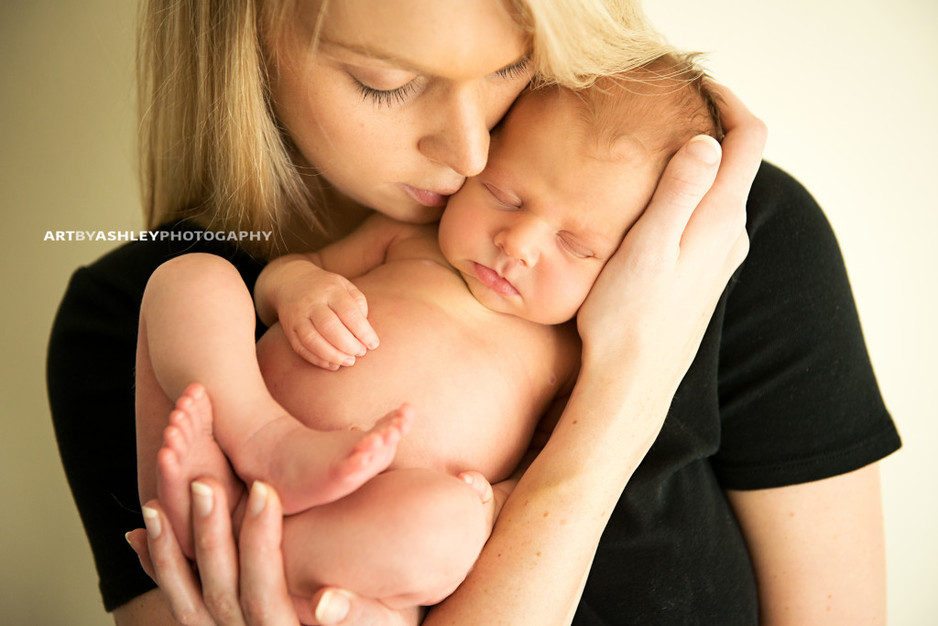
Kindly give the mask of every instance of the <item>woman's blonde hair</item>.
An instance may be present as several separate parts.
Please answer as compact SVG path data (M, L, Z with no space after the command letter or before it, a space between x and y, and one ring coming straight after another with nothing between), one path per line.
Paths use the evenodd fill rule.
M279 126L270 101L267 54L295 14L295 0L143 0L139 24L138 77L140 116L140 166L144 210L148 228L186 217L205 228L240 231L273 231L270 241L242 242L242 246L262 258L276 253L286 224L301 225L328 237L327 213L301 176L291 155L290 141ZM533 66L539 81L575 88L589 86L596 78L638 66L671 50L647 23L636 0L504 0L529 40Z
M582 89L590 86L600 77L616 74L645 65L655 59L676 52L650 24L643 12L639 0L509 0L518 24L529 37L535 83L555 84L572 89Z

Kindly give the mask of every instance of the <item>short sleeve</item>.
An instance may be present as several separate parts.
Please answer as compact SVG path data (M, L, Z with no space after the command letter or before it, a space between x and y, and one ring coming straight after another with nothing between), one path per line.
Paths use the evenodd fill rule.
M762 489L817 480L857 469L888 455L901 445L897 430L883 402L869 358L843 260L832 229L814 199L789 175L764 163L748 200L751 252L729 287L719 360L719 391L722 427L720 450L710 461L724 489Z

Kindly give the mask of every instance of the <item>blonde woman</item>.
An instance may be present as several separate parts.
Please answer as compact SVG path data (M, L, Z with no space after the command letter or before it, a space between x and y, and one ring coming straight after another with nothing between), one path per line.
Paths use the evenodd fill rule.
M581 375L549 441L518 483L472 573L454 594L423 616L424 624L679 623L858 623L884 619L884 559L876 461L900 445L872 376L839 254L823 217L808 195L780 170L759 163L764 136L762 125L725 89L723 155L690 142L672 159L647 210L601 275L577 319L583 347ZM635 3L623 1L377 0L154 3L144 9L142 64L145 205L149 223L167 237L125 246L75 274L60 308L50 345L49 392L62 456L96 556L105 601L118 623L257 624L402 624L419 619L333 588L294 604L285 591L279 544L281 517L276 493L255 484L240 533L232 534L223 492L210 482L192 498L197 571L185 560L157 502L145 520L135 511L133 365L140 297L150 272L165 259L191 250L219 253L235 263L250 288L265 260L288 251L314 249L350 231L372 209L409 223L434 221L448 195L485 165L489 132L531 77L575 86L655 57L667 49L645 25ZM148 531L128 535L161 590L154 590L120 535L145 523ZM235 245L206 240L217 232L274 233Z

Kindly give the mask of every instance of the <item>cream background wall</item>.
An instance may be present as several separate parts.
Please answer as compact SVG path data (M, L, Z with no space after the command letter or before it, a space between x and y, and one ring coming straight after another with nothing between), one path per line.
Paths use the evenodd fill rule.
M883 463L892 624L924 625L938 613L934 582L938 577L938 503L932 482L938 472L938 423L932 393L938 377L938 333L935 329L938 211L934 188L938 166L938 40L938 6L930 0L893 0L887 8L871 0L760 0L656 0L645 7L661 30L680 46L710 52L707 66L769 124L771 134L766 156L803 181L825 209L840 239L882 391L903 435L905 448ZM91 557L57 457L44 391L44 349L52 316L72 269L99 256L108 245L42 242L46 230L133 229L141 227L133 163L134 110L132 80L134 3L123 0L89 0L79 3L13 1L0 4L0 209L2 213L2 330L0 386L0 624L109 624L100 604Z

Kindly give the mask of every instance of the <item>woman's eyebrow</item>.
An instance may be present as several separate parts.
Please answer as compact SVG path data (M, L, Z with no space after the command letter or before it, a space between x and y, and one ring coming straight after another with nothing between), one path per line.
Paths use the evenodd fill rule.
M401 69L424 75L436 75L437 72L412 61L371 46L354 43L337 41L323 37L320 41L320 45L335 47L351 53L392 64ZM528 53L524 53L516 59L492 71L487 75L492 75L520 64L528 58Z

